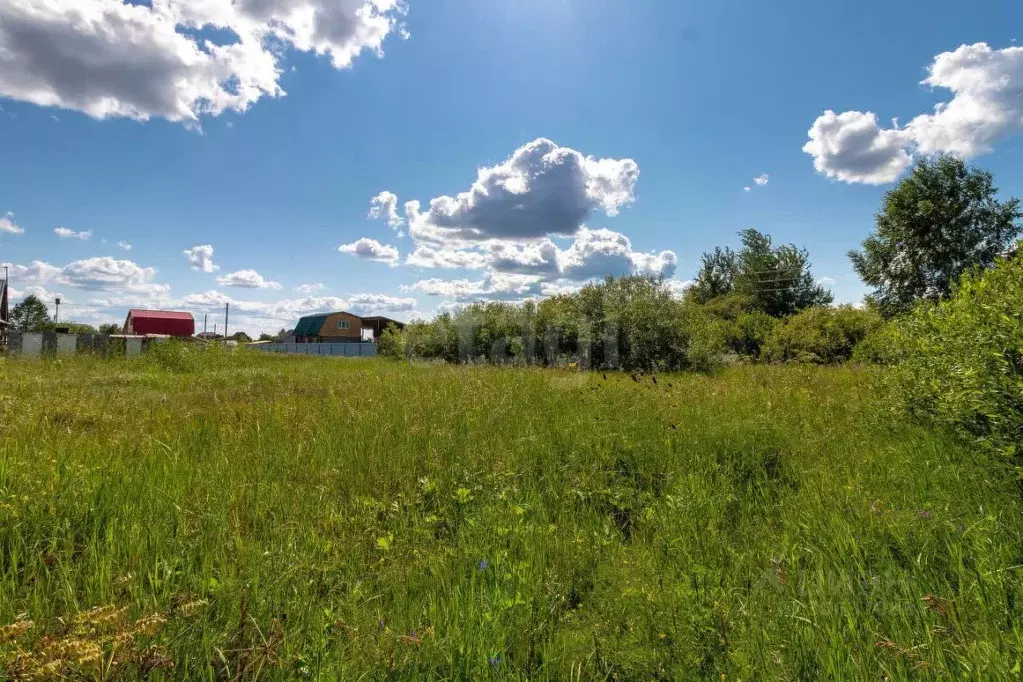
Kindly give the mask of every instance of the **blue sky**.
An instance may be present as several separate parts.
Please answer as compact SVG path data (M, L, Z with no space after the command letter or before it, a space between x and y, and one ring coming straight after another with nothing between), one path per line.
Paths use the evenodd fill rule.
M237 323L250 332L290 327L301 313L341 307L405 319L467 300L520 298L576 288L589 277L633 271L665 275L679 286L694 275L702 251L736 242L736 231L751 226L809 249L816 276L828 279L838 301L859 302L864 292L845 257L869 232L882 195L916 157L949 150L993 171L1004 196L1023 194L1023 49L1015 48L1023 5L1004 2L850 3L720 1L709 3L621 0L359 0L159 0L130 7L117 0L0 0L0 215L0 261L12 265L12 289L70 301L61 313L86 321L120 321L128 306L218 310L231 300ZM371 200L383 193L380 219L370 219Z

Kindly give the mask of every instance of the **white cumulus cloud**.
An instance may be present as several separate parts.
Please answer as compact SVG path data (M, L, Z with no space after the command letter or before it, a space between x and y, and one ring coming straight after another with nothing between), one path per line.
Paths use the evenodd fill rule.
M571 280L583 280L602 277L608 275L619 276L629 274L638 274L670 277L674 274L677 264L677 255L669 250L654 254L639 253L633 252L631 242L625 235L606 229L591 230L584 227L577 238L568 249L558 254L561 277Z
M320 283L306 283L295 287L295 291L299 293L310 294L317 291L324 289L324 284Z
M92 236L92 230L80 231L75 231L65 227L58 227L54 229L54 233L59 237L64 238L84 240L89 240Z
M198 245L183 251L192 269L207 273L212 273L220 268L213 261L214 249L212 245Z
M583 226L568 247L563 249L548 238L520 243L496 240L468 249L421 246L406 258L406 264L425 268L484 269L498 273L511 273L542 277L547 280L565 279L575 281L632 274L672 277L677 265L677 255L671 251L644 253L634 251L631 240L623 234L607 229L591 229Z
M72 262L61 269L63 277L70 286L89 289L118 289L146 293L164 292L169 291L169 285L153 283L156 272L155 268L138 266L134 261L116 259L109 257L94 257Z
M462 301L477 300L518 300L575 290L591 279L632 274L673 277L678 260L674 251L637 252L626 235L609 229L589 229L583 222L599 212L612 217L635 200L634 188L639 176L639 165L631 159L594 158L541 137L520 147L499 165L477 169L477 178L469 189L454 196L440 196L431 200L426 211L416 199L403 204L414 246L404 261L410 267L483 271L475 277L422 279L406 290ZM379 217L397 212L398 197L389 192L378 195Z
M403 226L405 221L398 212L398 198L394 193L387 191L382 191L371 200L370 209L367 216L371 219L382 220L386 220L389 226L396 230Z
M828 110L815 121L809 132L809 141L803 146L803 151L813 156L816 170L830 177L850 183L883 184L892 182L900 176L913 161L907 149L908 141L905 131L892 129L882 129L878 124L876 115L871 112L848 111L841 114Z
M71 262L64 266L56 266L44 261L33 261L28 265L6 263L9 268L12 281L34 286L60 286L99 291L114 291L150 295L163 295L170 291L169 285L154 282L157 269L150 267L143 267L129 260L123 260L110 257L94 257Z
M406 6L398 0L154 0L149 4L116 0L1 0L0 5L0 95L40 105L77 110L95 118L126 117L143 120L155 117L191 123L203 115L218 115L226 111L244 111L261 98L285 95L278 82L283 70L281 59L286 47L327 56L335 68L347 68L364 49L380 55L384 39L396 29ZM217 29L232 39L219 42L197 36L201 29Z
M118 241L115 245L119 248L126 251L130 251L132 249L132 245L125 241Z
M362 315L367 315L378 312L408 312L414 310L416 305L416 299L407 297L398 297L381 294L353 294L349 296L349 303L348 307L351 312Z
M349 254L362 259L396 265L400 257L397 248L389 245L385 245L373 239L367 238L361 238L355 242L342 245L338 248L339 252Z
M483 279L474 281L466 279L446 280L435 278L419 281L401 288L406 291L417 292L432 296L440 296L459 301L486 300L511 300L540 295L542 289L540 278L526 275L499 273L488 273Z
M754 179L754 183L758 186L763 186L768 184L769 180L769 175L766 173L764 173Z
M445 247L435 247L424 245L420 245L406 257L405 265L424 268L477 269L484 267L487 263L486 255L476 251Z
M921 84L930 88L949 90L952 98L935 106L934 113L918 115L900 129L894 122L891 128L881 128L874 113L850 111L839 114L828 110L814 122L803 150L814 158L815 169L827 176L851 183L885 184L894 181L912 162L914 154L950 153L965 159L990 151L993 143L1002 138L1023 131L1023 47L1010 47L997 50L985 43L976 43L937 55Z
M504 162L494 167L478 169L476 180L470 189L455 196L442 196L432 199L426 212L414 201L405 203L413 239L439 244L477 242L493 239L519 240L540 238L549 235L573 235L579 230L584 220L596 210L615 216L621 207L634 202L633 189L639 174L639 166L631 159L597 159L541 138L520 147Z
M9 212L0 216L0 233L17 234L23 234L25 230L14 222L14 214Z
M249 269L243 269L217 278L217 283L221 286L243 288L274 289L281 289L281 284L277 282L268 280L255 270Z

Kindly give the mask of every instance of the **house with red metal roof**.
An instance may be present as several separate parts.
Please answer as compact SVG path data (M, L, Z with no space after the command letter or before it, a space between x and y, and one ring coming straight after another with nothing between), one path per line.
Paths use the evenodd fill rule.
M195 327L194 319L191 313L184 312L132 309L128 313L124 326L124 333L136 335L162 335L182 337L190 337L194 335Z

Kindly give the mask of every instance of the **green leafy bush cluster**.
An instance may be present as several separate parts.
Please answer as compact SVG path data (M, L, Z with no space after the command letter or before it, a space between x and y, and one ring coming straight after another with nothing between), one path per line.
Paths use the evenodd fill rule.
M830 364L851 360L857 345L884 324L881 318L875 311L857 309L850 306L818 307L808 308L790 317L773 327L763 346L762 355L764 359L777 362L802 362L818 364Z
M430 322L415 321L402 330L389 328L380 340L379 354L390 357L433 358L451 362L486 362L502 364L566 364L574 362L585 368L620 368L628 370L706 370L718 366L729 356L772 362L800 362L828 364L850 360L858 344L884 325L877 312L849 307L810 307L785 318L776 318L759 309L753 297L734 291L700 304L693 295L680 299L660 280L641 277L624 277L586 286L580 292L522 304L495 302L470 304L453 313L443 313ZM871 354L864 354L864 360L875 360Z
M432 322L414 322L401 331L390 329L379 346L380 354L395 357L437 358L452 362L530 363L551 365L575 362L584 367L659 370L709 369L719 363L723 349L720 329L701 305L681 300L662 280L635 276L586 285L577 294L560 295L521 304L494 302L468 304L455 312L438 315Z
M1020 444L1023 437L1023 277L1023 254L999 262L994 268L964 276L950 297L935 304L922 303L913 313L894 324L889 354L893 362L892 375L899 396L913 414L944 425L1009 454L1020 454Z
M732 292L712 299L702 305L702 311L717 322L720 341L725 352L744 357L754 359L760 356L762 346L778 323L778 319L756 308L754 299L748 295L736 292Z

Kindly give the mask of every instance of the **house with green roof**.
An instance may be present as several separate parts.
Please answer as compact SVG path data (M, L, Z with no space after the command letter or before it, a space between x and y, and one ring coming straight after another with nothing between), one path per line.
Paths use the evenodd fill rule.
M294 330L295 341L299 343L329 343L362 342L362 318L344 311L330 313L303 316L299 321Z
M403 323L380 316L360 317L345 311L311 315L301 317L292 334L296 343L334 343L359 342L371 333L374 341L378 339L382 332L387 326L394 325L400 328L404 327Z

